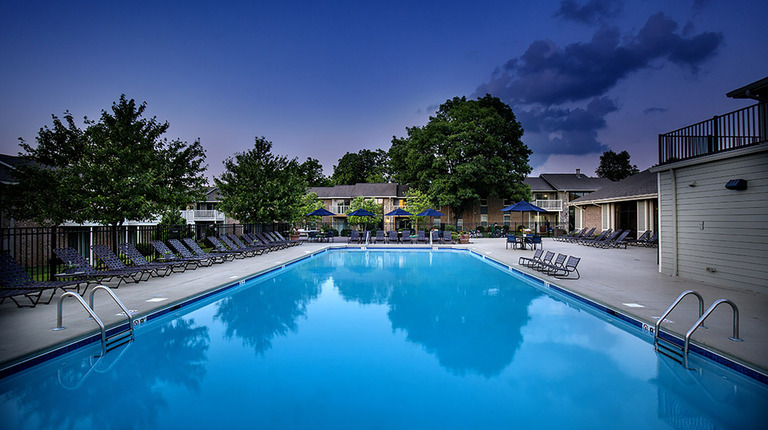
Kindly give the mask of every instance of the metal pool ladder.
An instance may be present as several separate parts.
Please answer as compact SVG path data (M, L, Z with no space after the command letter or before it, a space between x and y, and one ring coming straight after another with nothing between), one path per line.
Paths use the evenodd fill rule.
M65 329L66 327L62 325L62 307L63 302L66 297L74 297L88 313L100 328L102 349L101 356L117 348L134 340L134 334L131 313L111 290L102 284L93 288L89 295L89 303L87 304L80 295L73 292L66 292L59 297L57 305L57 326L52 330L56 331ZM122 310L128 320L128 328L117 333L107 336L105 326L93 309L93 296L97 290L105 290Z
M658 320L655 325L654 334L654 349L658 352L669 357L688 368L688 355L691 337L696 330L700 327L707 328L703 324L707 317L720 305L724 303L730 305L733 311L733 334L729 339L733 341L741 342L743 340L739 338L739 313L736 304L730 300L726 299L718 299L704 312L704 301L702 297L698 292L691 290L686 290L679 296ZM698 319L690 328L686 333L682 347L670 340L666 339L660 337L660 326L665 319L671 312L687 295L693 295L697 297L699 306Z

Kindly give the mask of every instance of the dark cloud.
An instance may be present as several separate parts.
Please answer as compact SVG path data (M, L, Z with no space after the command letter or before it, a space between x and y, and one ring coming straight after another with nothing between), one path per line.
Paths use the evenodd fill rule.
M703 9L706 7L710 4L711 0L695 0L694 2L693 9L698 11Z
M478 88L477 94L489 93L517 104L557 104L582 100L600 96L615 86L619 80L634 72L651 66L654 61L665 59L696 72L701 64L713 55L722 42L722 33L707 32L691 37L685 37L677 33L677 24L661 12L650 17L637 35L623 37L615 27L603 27L595 32L591 41L584 43L578 42L562 47L549 40L534 41L521 57L512 59L495 71L490 81Z
M596 23L603 22L608 18L616 17L621 11L623 6L622 1L612 0L589 0L584 5L580 5L574 0L562 0L559 9L555 12L554 16L573 21L591 25Z
M590 101L585 108L560 108L535 106L525 110L517 110L516 115L525 130L526 142L535 153L581 155L605 151L609 148L597 140L597 131L606 127L605 115L618 110L614 101L606 97L600 97ZM536 135L528 139L531 134Z
M643 111L643 114L650 115L648 114L663 113L668 111L668 109L667 108L655 107L650 107L652 108L648 108Z

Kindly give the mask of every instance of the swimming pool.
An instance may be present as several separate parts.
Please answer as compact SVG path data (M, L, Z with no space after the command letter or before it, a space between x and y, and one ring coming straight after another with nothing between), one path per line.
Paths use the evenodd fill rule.
M101 350L99 345L83 348L0 380L0 409L4 428L189 428L593 428L756 428L768 419L766 386L715 364L692 357L694 372L655 354L647 336L628 324L541 289L540 283L464 251L353 251L331 250L263 276L137 327L136 340L127 349L110 353L99 361L92 358Z

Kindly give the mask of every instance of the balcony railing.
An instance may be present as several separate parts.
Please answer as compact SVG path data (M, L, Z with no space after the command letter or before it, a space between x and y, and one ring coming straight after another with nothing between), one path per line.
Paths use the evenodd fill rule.
M659 135L659 164L663 164L697 157L752 145L768 141L768 104L763 103L758 104L704 121L667 133Z
M350 207L350 205L348 205L338 204L337 206L336 204L336 209L334 212L334 213L339 214L344 214L348 212Z
M561 200L536 200L532 203L539 207L548 211L562 211L563 204Z
M190 224L197 222L225 222L225 214L219 211L215 210L181 210L180 213L182 217Z

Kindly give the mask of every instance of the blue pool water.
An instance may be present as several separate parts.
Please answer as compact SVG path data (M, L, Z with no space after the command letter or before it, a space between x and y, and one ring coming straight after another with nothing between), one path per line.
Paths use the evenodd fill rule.
M95 344L0 380L0 414L3 429L203 429L220 428L333 429L660 428L761 428L768 418L768 390L765 386L720 366L693 358L694 372L656 355L646 335L639 330L534 287L534 282L466 252L426 251L328 251L233 289L224 297L216 296L139 326L134 343L99 360L92 358L101 348Z

